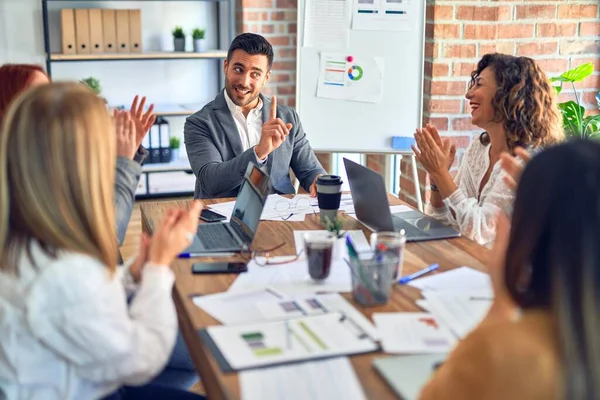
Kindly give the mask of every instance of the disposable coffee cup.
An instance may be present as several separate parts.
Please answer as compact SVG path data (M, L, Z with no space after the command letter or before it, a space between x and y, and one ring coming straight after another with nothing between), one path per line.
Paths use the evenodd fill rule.
M322 223L326 223L327 218L332 222L336 220L338 211L340 205L342 185L343 182L340 176L334 175L323 175L318 178L316 183L318 204L320 209L320 218Z

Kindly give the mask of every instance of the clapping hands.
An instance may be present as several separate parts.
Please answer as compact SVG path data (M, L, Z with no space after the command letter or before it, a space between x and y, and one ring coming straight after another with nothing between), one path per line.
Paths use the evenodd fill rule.
M139 96L136 95L129 111L123 110L114 110L113 113L116 138L117 138L117 155L124 158L133 159L144 138L155 121L157 116L153 114L154 106L152 103L145 113L143 112L146 100L146 97L142 97L141 101L138 106Z
M422 129L417 129L414 135L416 144L411 146L417 159L423 166L427 172L431 174L439 172L443 170L449 170L453 163L455 158L456 150L455 145L450 143L448 139L442 140L436 128L429 124Z
M147 262L157 265L170 265L177 255L190 245L197 230L198 220L201 211L204 206L200 200L194 200L189 209L170 209L163 218L157 230L151 238L147 234L142 234L139 251L135 261L130 267L130 273L137 282L141 275L141 271Z

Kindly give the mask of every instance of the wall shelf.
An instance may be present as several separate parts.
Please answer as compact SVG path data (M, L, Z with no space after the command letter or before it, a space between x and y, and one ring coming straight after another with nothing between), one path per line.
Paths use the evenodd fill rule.
M134 53L107 53L85 54L69 54L51 53L49 59L53 62L75 62L98 61L153 60L174 60L197 59L224 59L227 55L227 51L219 50L214 50L200 53L190 52L156 52Z
M217 65L215 80L218 84L219 89L223 87L224 82L221 72L222 62L227 56L227 50L220 50L228 47L234 37L235 31L235 2L231 0L39 0L42 5L42 16L46 72L52 78L52 66L55 62L59 64L68 63L130 61L137 61L204 60ZM83 8L95 7L104 8L117 3L125 3L130 1L152 3L177 1L213 3L210 7L214 9L214 16L216 23L216 43L210 45L217 48L202 52L172 52L150 51L138 53L105 53L83 54L64 54L51 51L50 28L56 29L56 18L49 18L49 7L53 11L64 8L72 8L76 2L87 3ZM185 160L179 160L175 162L160 164L144 164L140 182L141 186L136 193L136 199L172 196L191 196L194 192L194 176L189 163ZM165 117L183 117L191 115L201 109L204 104L211 100L201 99L202 104L155 104L155 115ZM151 187L151 174L156 184ZM121 105L128 109L129 105ZM101 3L96 6L92 3Z

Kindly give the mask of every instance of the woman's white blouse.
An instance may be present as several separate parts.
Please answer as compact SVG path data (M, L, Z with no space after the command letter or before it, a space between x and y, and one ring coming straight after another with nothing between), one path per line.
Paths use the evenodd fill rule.
M10 400L99 399L126 384L136 385L148 382L164 368L173 349L177 330L177 318L171 295L174 278L172 271L167 266L145 265L139 286L132 301L128 304L125 284L127 272L121 266L113 277L101 262L86 255L62 252L57 259L50 259L35 243L32 248L33 265L26 256L22 256L19 266L19 277L0 272L0 398Z
M465 152L458 172L454 179L458 188L449 196L443 200L445 206L439 207L434 207L428 204L426 208L426 213L443 222L451 225L458 229L463 235L483 245L489 246L493 242L496 232L496 216L500 210L511 216L514 199L514 192L507 186L503 180L505 173L498 161L494 166L488 181L479 195L479 190L482 180L490 165L490 159L489 155L490 145L483 145L477 137L471 143Z

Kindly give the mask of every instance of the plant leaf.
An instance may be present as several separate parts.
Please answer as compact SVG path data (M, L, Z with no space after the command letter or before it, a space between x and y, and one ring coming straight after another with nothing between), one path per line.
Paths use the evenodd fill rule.
M565 133L569 136L579 137L582 138L585 136L585 132L582 128L583 115L585 111L584 107L580 106L576 102L572 101L565 102L558 105L561 112L563 116L563 125L565 128Z
M565 72L559 76L550 78L550 82L577 82L581 81L593 73L594 68L593 63L589 62L581 65L575 68L569 70Z
M558 86L553 86L556 91L556 94L559 95L562 91L562 85Z
M596 138L594 137L600 138L600 115L593 116L588 116L583 119L582 129L585 134L587 131L587 136L591 138Z

